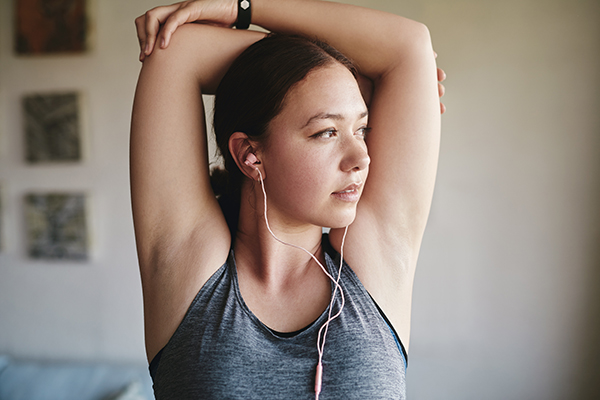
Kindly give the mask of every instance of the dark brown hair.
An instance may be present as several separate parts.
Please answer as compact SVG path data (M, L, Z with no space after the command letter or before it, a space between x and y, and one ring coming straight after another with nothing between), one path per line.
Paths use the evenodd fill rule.
M224 169L213 169L211 176L211 183L232 234L234 238L239 218L240 196L241 186L244 176L237 166L228 149L229 138L235 132L244 132L251 139L259 143L264 140L271 120L279 114L283 107L286 95L295 84L301 81L314 69L336 62L342 64L356 76L356 68L349 59L326 43L297 36L277 34L271 34L246 49L232 64L222 79L216 91L213 125L217 144L224 161Z

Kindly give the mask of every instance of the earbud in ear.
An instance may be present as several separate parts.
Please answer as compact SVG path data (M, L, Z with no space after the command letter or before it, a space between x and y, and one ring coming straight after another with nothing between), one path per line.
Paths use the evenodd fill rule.
M251 153L249 153L246 158L245 162L244 163L249 166L255 168L254 165L255 164L260 163L255 154Z

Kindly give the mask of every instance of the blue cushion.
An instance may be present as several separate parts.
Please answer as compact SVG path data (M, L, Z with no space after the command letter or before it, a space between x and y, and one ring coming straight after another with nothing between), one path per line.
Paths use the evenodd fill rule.
M9 365L11 360L9 356L0 354L0 374L1 374L3 369Z
M0 399L5 400L96 400L106 398L119 392L133 382L140 382L143 399L153 399L152 387L147 368L141 367L112 366L107 364L50 363L25 362L13 360L5 366L0 374Z
M142 384L138 381L132 382L126 387L117 393L108 397L101 399L104 400L149 400L144 393Z

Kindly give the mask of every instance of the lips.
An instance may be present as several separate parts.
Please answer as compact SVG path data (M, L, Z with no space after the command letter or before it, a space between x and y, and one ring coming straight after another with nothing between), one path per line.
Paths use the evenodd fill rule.
M332 196L342 201L351 202L355 202L359 200L361 195L360 190L362 185L362 181L358 183L352 183L341 190L336 192L332 192Z

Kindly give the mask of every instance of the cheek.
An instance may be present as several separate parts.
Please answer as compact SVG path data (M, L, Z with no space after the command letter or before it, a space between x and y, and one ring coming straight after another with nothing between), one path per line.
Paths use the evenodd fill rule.
M323 202L327 200L332 188L328 178L331 174L332 163L322 161L318 155L310 152L295 151L281 152L272 166L268 171L268 177L265 182L269 197L273 193L272 199L279 203L280 208L285 209L289 212L301 212L316 208Z

